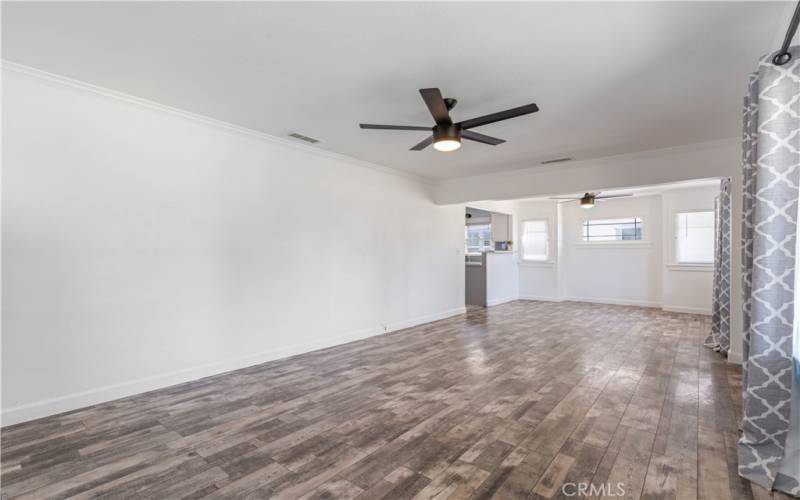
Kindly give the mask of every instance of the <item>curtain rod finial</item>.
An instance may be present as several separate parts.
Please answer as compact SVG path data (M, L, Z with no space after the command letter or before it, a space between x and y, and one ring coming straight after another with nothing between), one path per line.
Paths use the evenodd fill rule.
M772 60L773 64L780 66L786 64L792 59L792 54L788 52L782 52L775 55Z

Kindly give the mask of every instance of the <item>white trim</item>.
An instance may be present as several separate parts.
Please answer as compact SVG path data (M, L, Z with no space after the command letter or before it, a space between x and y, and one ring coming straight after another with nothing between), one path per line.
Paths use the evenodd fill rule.
M519 300L539 301L554 302L562 302L562 299L558 297L547 296L527 295L520 295Z
M662 310L669 312L685 313L690 314L711 315L711 310L707 308L695 307L691 307L668 305L663 305Z
M519 299L522 300L558 302L568 301L615 305L624 305L651 308L660 308L664 311L692 314L711 315L711 311L706 308L689 307L665 305L655 301L646 301L623 299L590 298L584 297L557 297L547 296L525 295L520 294Z
M423 324L433 322L466 313L466 306L460 307L411 319L394 322L387 325L388 329L387 333L409 328Z
M574 243L575 248L587 249L610 248L644 249L652 247L652 241L619 240L617 241L612 241L580 242Z
M589 303L615 305L622 305L652 308L661 308L662 303L654 301L646 301L626 299L602 298L566 296L560 297L547 296L527 295L521 294L519 297L520 300L545 301L550 302L562 302L567 301Z
M487 301L487 307L491 307L494 306L513 301L518 299L518 297L514 296L508 296L510 297L506 297L489 301Z
M10 425L67 411L73 410L187 382L218 374L300 354L336 346L382 334L431 322L466 313L465 306L441 312L388 324L385 331L383 326L375 326L324 339L301 343L198 366L109 385L50 399L38 401L2 410L2 426Z
M647 301L616 298L605 298L583 297L566 296L561 298L562 301L568 301L615 305L623 305L653 308L661 308L662 304L656 301Z
M713 272L714 264L682 264L672 263L670 264L666 264L665 268L670 271L677 271L700 272Z
M338 153L301 143L202 115L175 108L142 98L120 92L38 69L3 59L0 63L3 71L8 70L41 80L62 85L141 107L181 118L185 120L210 126L235 134L300 150L339 161L344 161L350 164L417 181L431 187L436 184L436 180Z

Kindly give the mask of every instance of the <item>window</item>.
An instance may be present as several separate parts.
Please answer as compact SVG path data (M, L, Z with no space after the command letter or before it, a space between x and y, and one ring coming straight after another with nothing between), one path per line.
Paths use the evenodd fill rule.
M714 211L679 212L676 217L675 255L677 263L704 264L714 263Z
M545 261L548 259L549 245L548 224L546 220L530 220L523 222L522 235L522 259L526 261Z
M642 219L637 217L631 217L627 218L587 220L583 222L583 242L589 242L616 241L641 240L642 234Z
M485 251L492 249L491 236L491 224L476 224L465 226L466 254L471 255L479 254Z

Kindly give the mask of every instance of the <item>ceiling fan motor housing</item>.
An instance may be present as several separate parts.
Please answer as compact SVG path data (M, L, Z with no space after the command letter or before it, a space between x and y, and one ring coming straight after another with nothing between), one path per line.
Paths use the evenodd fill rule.
M433 132L434 142L450 139L451 140L460 141L461 135L461 127L456 124L451 124L449 125L438 125L433 128Z

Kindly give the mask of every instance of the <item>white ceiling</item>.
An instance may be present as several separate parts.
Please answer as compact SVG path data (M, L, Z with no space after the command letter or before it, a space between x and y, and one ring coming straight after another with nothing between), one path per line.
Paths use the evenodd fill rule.
M742 91L759 55L770 51L777 31L785 30L785 3L741 2L681 3L258 3L254 2L74 3L3 2L2 58L278 136L294 131L320 139L318 147L433 178L454 177L534 166L544 159L567 156L584 159L739 136ZM420 132L359 130L358 122L430 126L432 121L416 89L440 86L444 95L460 100L452 114L456 121L536 101L541 112L475 129L508 140L497 148L467 141L457 153L407 150L426 135Z
M612 189L596 190L589 190L597 194L610 195L631 194L635 197L650 196L662 194L669 191L684 189L703 188L719 188L720 183L720 179L698 179L678 182L648 185ZM556 202L551 197L581 197L586 193L584 192L565 193L521 199L516 201Z

